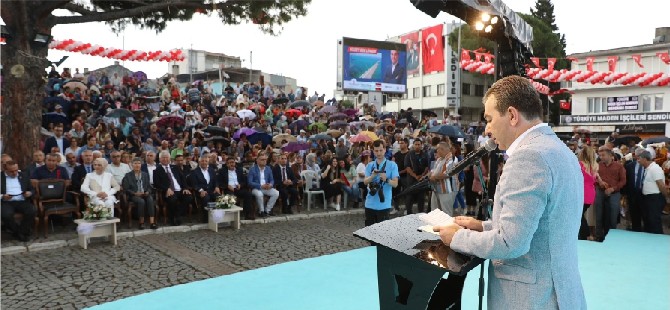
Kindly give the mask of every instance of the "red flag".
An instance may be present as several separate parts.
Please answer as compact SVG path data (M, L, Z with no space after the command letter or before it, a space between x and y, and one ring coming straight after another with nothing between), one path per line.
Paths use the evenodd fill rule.
M422 55L423 63L423 73L426 74L435 71L444 71L444 60L443 27L444 25L441 24L428 28L422 30L422 39L423 51Z
M468 61L471 60L470 53L469 55L469 50L465 49L462 49L461 56L461 61L466 60L464 61Z
M594 59L596 58L592 57L587 57L586 60L587 71L593 71L593 67Z
M547 66L549 71L553 71L554 70L554 66L556 62L556 58L547 58Z
M670 56L669 52L664 52L662 53L660 52L655 54L666 64L670 64Z
M484 55L485 63L491 63L491 61L493 57L494 56L488 53L485 53Z
M618 60L618 56L608 56L608 63L609 71L612 72L616 70L616 65Z
M418 31L401 36L401 43L406 44L407 48L407 60L406 64L407 68L407 75L419 74L419 65L421 58L421 45L419 41L419 35Z
M540 65L539 58L537 57L532 57L530 58L534 65L538 68L542 67Z
M641 54L635 54L631 56L636 63L640 68L644 68L644 67L641 63Z
M560 109L566 110L570 110L570 106L571 106L570 102L565 100L560 100Z

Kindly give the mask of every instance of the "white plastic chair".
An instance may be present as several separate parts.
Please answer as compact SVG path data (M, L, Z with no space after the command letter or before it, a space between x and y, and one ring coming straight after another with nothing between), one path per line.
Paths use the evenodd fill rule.
M307 196L307 209L309 212L311 205L313 195L322 195L323 199L324 211L327 207L325 192L323 189L314 190L313 187L318 187L319 173L314 171L307 170L303 170L300 175L303 181L303 191ZM312 186L316 184L318 186Z

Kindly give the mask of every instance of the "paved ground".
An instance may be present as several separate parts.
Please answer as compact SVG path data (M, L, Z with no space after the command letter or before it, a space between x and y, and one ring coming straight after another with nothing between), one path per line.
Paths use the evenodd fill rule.
M66 246L55 249L2 256L2 282L1 293L2 309L78 309L170 286L285 262L339 252L367 246L366 242L352 236L352 232L363 226L363 214L359 213L261 224L246 224L238 231L229 228L220 229L218 234L208 230L199 230L181 233L156 234L120 239L117 248L101 240L90 245L88 251L75 246ZM53 241L59 234L49 237ZM70 235L62 232L59 236Z

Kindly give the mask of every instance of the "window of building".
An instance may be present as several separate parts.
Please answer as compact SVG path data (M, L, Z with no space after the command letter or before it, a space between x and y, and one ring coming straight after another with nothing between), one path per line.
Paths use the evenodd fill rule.
M420 89L419 87L415 87L414 89L413 87L412 98L419 98L420 96Z
M602 97L601 100L601 111L604 112L608 112L607 103L607 97Z
M655 97L655 110L658 111L662 111L663 109L663 94L656 94Z
M438 84L437 87L437 95L439 96L443 96L445 93L445 84Z
M483 97L484 95L484 85L475 85L475 96Z
M462 95L470 95L470 92L471 84L467 83L462 83Z
M641 97L643 112L662 111L663 109L663 94L642 94Z
M431 95L431 86L429 85L427 86L423 86L423 97L430 97Z

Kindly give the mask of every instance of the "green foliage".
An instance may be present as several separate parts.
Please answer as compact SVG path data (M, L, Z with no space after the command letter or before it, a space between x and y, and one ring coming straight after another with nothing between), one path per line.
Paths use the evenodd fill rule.
M548 26L549 26L552 31L556 31L559 29L555 23L554 6L550 0L536 0L535 9L531 8L530 10L532 15L538 18L544 22Z
M533 40L532 45L533 49L533 53L535 57L545 58L550 57L563 58L566 56L559 34L552 32L551 28L538 18L531 15L523 14L519 14L527 23L533 27ZM555 67L557 69L569 68L566 60L559 59ZM546 66L546 60L544 60L543 66Z
M128 10L147 8L137 14L131 13L114 20L106 21L117 34L130 24L138 26L142 29L154 29L157 33L163 31L167 26L168 22L177 20L182 21L191 20L195 14L218 15L224 25L234 25L250 21L258 25L261 31L275 36L283 29L282 25L297 17L307 15L307 6L312 0L283 0L279 1L227 0L178 0L169 5L156 6L162 4L166 4L166 0L123 1L91 0L91 7L85 8L98 12L108 12L119 11L123 15L122 11L131 12Z
M479 48L483 48L492 53L493 53L495 46L494 42L482 37L478 36L476 32L467 24L464 24L460 27L461 31L461 49L475 50ZM448 39L448 43L453 50L457 50L458 46L458 28L457 28L449 34Z
M354 103L350 100L346 99L341 101L340 104L343 108L352 108L354 107Z

